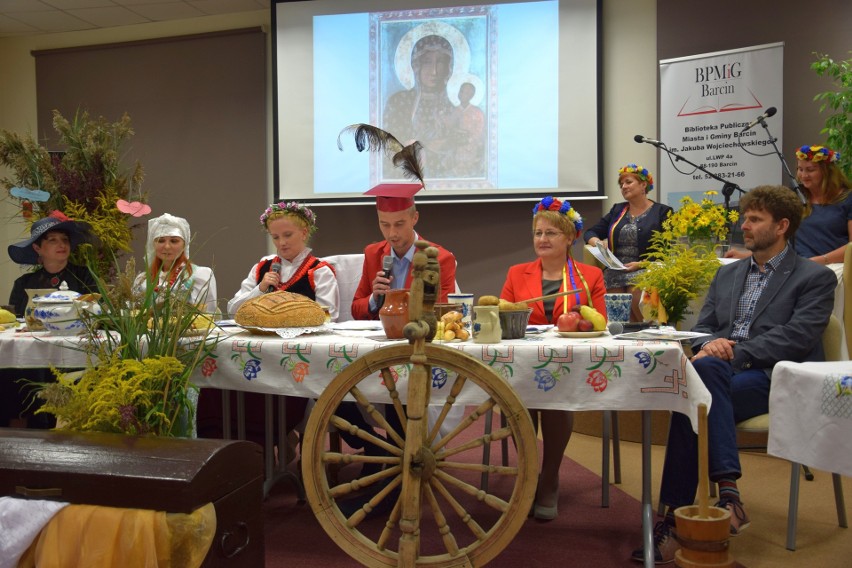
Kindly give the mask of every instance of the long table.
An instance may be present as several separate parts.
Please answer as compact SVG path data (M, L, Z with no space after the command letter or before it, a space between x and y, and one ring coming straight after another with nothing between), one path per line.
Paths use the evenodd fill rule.
M646 549L645 564L653 567L650 434L650 410L667 410L684 413L697 428L697 409L700 402L710 406L711 397L677 342L615 340L610 337L586 338L564 338L551 331L517 340L507 340L495 345L481 345L470 342L448 343L447 347L461 350L493 368L511 384L528 408L572 410L643 410L643 529ZM229 336L218 343L215 353L197 370L193 380L198 386L237 391L318 398L338 373L357 357L388 344L365 336L343 332L306 335L290 339L239 332ZM387 391L378 375L375 381L364 381L358 386L371 402L390 402ZM432 401L442 403L452 384L444 374L433 372ZM459 404L476 404L485 398L480 389L465 387L457 398ZM402 366L395 369L400 378L397 388L404 402L407 393L406 368Z
M652 530L654 513L651 503L650 410L666 410L684 413L697 426L697 408L700 403L710 406L710 395L677 342L616 340L607 336L592 338L564 338L551 331L493 345L481 345L470 342L448 343L447 347L461 350L490 366L508 381L528 408L575 410L643 410L643 525L646 553L645 566L653 566ZM191 380L201 387L230 391L263 393L270 396L285 395L318 398L339 372L358 357L390 343L350 332L310 334L287 339L268 335L255 335L237 328L223 335L210 356L198 368ZM44 366L46 361L65 367L86 366L85 354L71 349L75 340L41 333L16 333L0 332L0 366ZM359 388L373 402L390 402L386 390L377 374L376 381L363 381ZM452 384L452 377L433 373L432 401L443 402ZM486 397L480 389L465 387L458 398L458 404L476 404ZM407 394L407 367L400 366L394 370L399 374L398 390L403 401ZM267 425L271 428L271 413L267 411Z

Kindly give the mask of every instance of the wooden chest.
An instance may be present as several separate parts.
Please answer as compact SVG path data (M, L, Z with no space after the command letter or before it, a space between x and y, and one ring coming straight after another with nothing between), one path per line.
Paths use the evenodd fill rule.
M0 428L0 496L16 496L113 507L150 509L175 513L188 513L209 502L215 503L218 530L203 566L264 566L263 518L261 509L263 478L262 449L257 444L241 441L136 437L113 434L14 429Z

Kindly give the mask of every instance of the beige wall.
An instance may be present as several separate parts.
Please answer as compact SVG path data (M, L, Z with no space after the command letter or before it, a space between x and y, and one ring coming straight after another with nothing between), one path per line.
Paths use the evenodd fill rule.
M653 137L656 133L657 84L656 25L656 0L606 0L604 4L603 163L607 195L617 200L616 171L627 162L638 162L656 171L656 158L652 147L634 143L633 136L638 133ZM461 212L458 205L425 205L421 207L421 232L453 250L459 260L458 280L465 291L477 293L498 293L508 265L532 258L528 204L503 203L482 205ZM215 17L75 33L42 35L25 38L0 40L0 120L0 129L23 133L34 132L36 127L35 62L29 52L37 50L165 37L269 24L269 12L261 11L222 17ZM320 210L320 231L313 244L320 255L356 252L365 244L380 237L372 209L367 206ZM0 217L5 220L0 235L4 247L25 237L22 224L14 217L17 209L4 200L0 205ZM0 303L6 303L14 279L21 273L4 252L0 257ZM572 200L588 222L595 222L612 201ZM248 267L261 251L244 252L236 249L221 256ZM229 296L235 291L222 289L220 296ZM269 170L268 179L272 179L271 162L268 158Z

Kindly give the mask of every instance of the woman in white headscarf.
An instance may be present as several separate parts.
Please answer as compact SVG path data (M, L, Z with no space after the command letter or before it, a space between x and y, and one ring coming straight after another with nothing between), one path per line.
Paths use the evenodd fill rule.
M147 256L149 265L147 273L140 274L137 278L137 286L144 289L149 281L155 284L155 293L166 288L177 289L181 287L189 291L189 301L202 308L205 313L214 314L217 309L217 294L216 281L212 269L191 263L189 255L190 241L190 227L185 219L166 213L156 218L150 219L148 223Z

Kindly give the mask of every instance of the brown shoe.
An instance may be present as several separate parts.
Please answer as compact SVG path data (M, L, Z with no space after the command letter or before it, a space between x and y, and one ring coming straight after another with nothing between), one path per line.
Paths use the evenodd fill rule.
M664 521L660 521L655 526L653 535L654 551L654 561L656 565L662 565L674 562L676 551L680 549L681 545L676 541L674 527ZM631 559L640 563L644 562L644 548L640 547L632 552Z
M733 537L739 536L743 530L747 529L750 525L750 520L743 507L741 502L729 499L722 499L714 506L727 509L731 512L730 525L730 536Z

